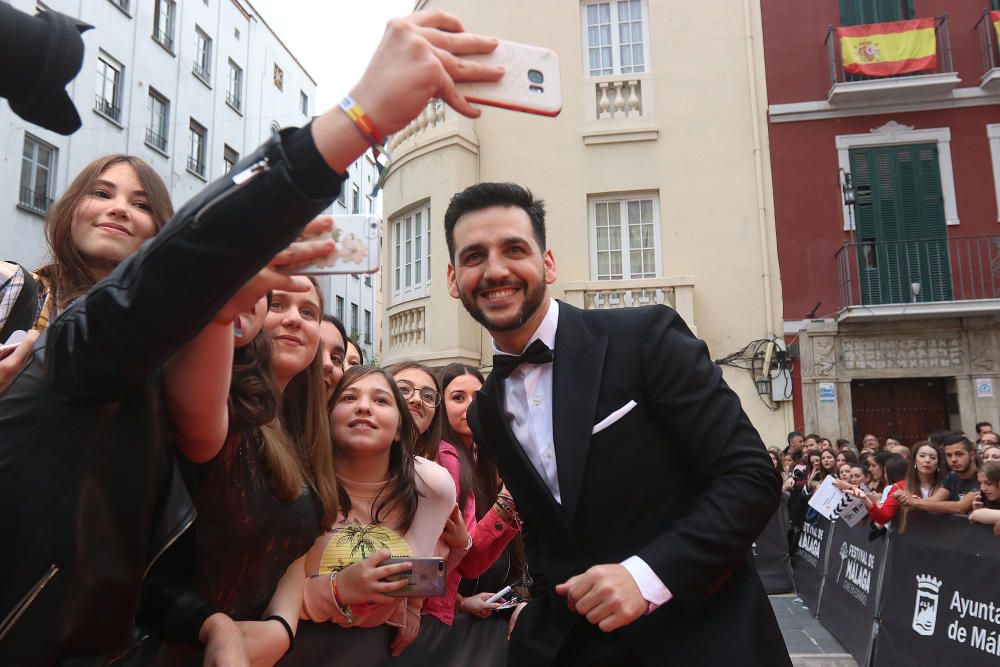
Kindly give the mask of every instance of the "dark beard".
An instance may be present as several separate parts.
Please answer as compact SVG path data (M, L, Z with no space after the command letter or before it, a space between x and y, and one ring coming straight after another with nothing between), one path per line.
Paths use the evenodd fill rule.
M505 283L501 285L490 285L486 287L492 289L498 287L507 286L524 289L525 295L524 302L515 317L507 321L499 321L491 319L475 302L475 296L460 292L460 300L467 311L473 318L490 332L503 332L516 330L525 324L544 302L545 298L545 289L540 285L530 289L526 283L513 284Z

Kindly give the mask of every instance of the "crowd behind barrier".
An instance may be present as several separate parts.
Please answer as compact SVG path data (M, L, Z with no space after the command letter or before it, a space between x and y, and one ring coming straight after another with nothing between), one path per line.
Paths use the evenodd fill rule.
M941 516L921 512L911 512L904 532L893 530L872 540L867 520L852 528L842 521L831 522L821 517L805 524L793 551L794 588L810 612L838 639L859 664L885 667L927 664L996 665L1000 659L1000 598L995 573L1000 561L996 538L988 526L970 525L966 515ZM762 568L758 552L758 569Z

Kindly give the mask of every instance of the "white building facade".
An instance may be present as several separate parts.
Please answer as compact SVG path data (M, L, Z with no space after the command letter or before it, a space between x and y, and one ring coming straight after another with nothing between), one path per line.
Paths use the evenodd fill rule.
M43 7L73 16L95 27L83 34L85 53L80 73L66 88L82 118L82 127L68 138L22 120L0 99L0 142L6 147L0 163L0 259L13 260L33 269L48 261L42 221L48 208L87 163L112 152L137 155L152 165L166 182L176 210L212 180L225 174L235 163L279 128L305 125L316 113L316 82L247 0L45 0L12 0L12 6L29 14ZM375 277L320 277L329 312L338 316L365 347L366 359L375 354L376 302ZM351 168L342 201L334 204L330 213L381 212L381 205L369 196L377 177L371 157L361 157Z

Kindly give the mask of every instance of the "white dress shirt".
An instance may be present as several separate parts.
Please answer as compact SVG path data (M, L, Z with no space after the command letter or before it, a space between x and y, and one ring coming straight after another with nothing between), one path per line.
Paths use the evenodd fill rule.
M552 417L553 375L553 362L543 364L523 364L517 367L505 381L504 415L513 433L528 458L556 501L561 505L561 500L554 445ZM651 611L671 599L672 594L644 560L635 555L621 562L635 581L644 599L649 603ZM559 308L558 301L550 299L545 317L526 344L525 349L536 340L540 340L557 354L555 345ZM499 350L494 339L492 346L497 355L521 354L524 350L513 353Z

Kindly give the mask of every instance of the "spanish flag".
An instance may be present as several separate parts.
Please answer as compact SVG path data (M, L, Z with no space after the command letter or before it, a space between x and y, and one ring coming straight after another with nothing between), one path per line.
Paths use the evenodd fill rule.
M1000 11L990 11L990 19L994 27L998 37L998 41L1000 41Z
M933 18L920 19L836 28L841 41L842 60L845 72L851 74L878 77L896 76L901 74L924 71L932 71L937 68L936 39Z

